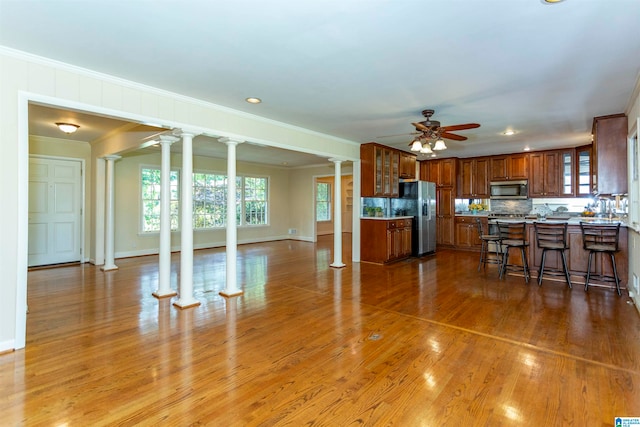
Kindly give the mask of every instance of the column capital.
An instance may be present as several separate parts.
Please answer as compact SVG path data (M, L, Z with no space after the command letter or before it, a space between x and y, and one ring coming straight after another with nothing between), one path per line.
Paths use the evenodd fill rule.
M218 141L225 144L230 145L237 145L242 143L246 141L244 141L239 139L227 137L220 137L222 138L218 138Z
M178 141L179 141L180 138L177 137L172 135L164 134L166 135L159 135L159 143L164 144L164 143L169 144L169 145Z
M172 130L172 134L177 137L180 137L189 136L193 137L201 134L201 132L199 131L188 129L175 128Z
M331 162L336 163L340 163L348 160L344 159L338 158L329 158L328 160Z
M102 159L106 160L110 160L114 161L118 160L122 158L122 156L116 155L107 155L102 157Z

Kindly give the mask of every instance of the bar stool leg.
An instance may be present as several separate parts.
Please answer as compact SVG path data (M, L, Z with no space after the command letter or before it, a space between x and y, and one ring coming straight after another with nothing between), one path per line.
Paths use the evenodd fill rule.
M619 277L618 277L616 265L614 253L610 252L611 261L613 269L616 286L617 293L620 297L621 293L621 292L619 284Z
M572 289L572 284L571 284L569 271L567 265L566 255L564 250L561 251L563 267L565 274L565 278L566 276L567 283L570 289Z
M589 252L587 271L585 285L585 291L589 290L588 289L588 285L590 277L590 273L592 258L594 252L592 251Z
M502 265L500 269L499 279L500 278L501 280L506 272L506 267L508 264L509 250L509 246L505 246L502 258Z
M541 263L538 274L538 285L541 286L542 282L542 277L544 272L544 268L546 255L546 248L543 248Z
M486 266L486 258L485 260L488 243L486 242L488 241L482 240L481 245L481 249L480 260L478 266L477 271L481 271L481 266Z
M526 283L529 283L529 271L528 264L526 258L525 248L521 246L521 254L523 265L525 280Z

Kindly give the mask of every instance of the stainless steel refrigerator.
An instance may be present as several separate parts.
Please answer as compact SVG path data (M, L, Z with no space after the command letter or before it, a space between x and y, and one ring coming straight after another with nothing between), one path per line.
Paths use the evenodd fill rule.
M412 256L420 256L435 252L436 248L436 194L435 183L423 181L400 182L399 195L400 197L396 199L391 199L391 208L394 215L413 216L412 251Z

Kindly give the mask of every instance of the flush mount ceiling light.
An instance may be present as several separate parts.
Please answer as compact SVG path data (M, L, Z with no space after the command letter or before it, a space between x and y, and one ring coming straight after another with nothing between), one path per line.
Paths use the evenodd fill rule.
M507 136L511 136L515 134L515 131L508 129L510 130L506 130L503 134Z
M77 130L80 126L74 124L66 123L55 123L58 128L65 133L70 134L71 134L77 131Z
M263 101L259 98L255 97L248 97L247 99L246 97L246 102L253 104L258 104L262 102Z
M555 4L563 2L565 0L542 0L540 1L544 4Z

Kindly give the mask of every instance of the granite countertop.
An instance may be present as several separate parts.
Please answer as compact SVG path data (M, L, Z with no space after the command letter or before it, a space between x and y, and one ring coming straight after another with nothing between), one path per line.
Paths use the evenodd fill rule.
M389 216L377 217L361 216L360 220L361 219L368 220L387 220L406 219L412 219L415 217L411 216Z
M588 222L593 224L614 225L619 223L624 227L628 227L627 219L623 218L617 218L613 219L603 218L577 217L571 217L567 219L537 219L515 218L492 218L488 221L493 224L497 221L504 222L525 222L528 224L533 224L533 222L560 223L566 223L569 225L579 225L581 221Z

